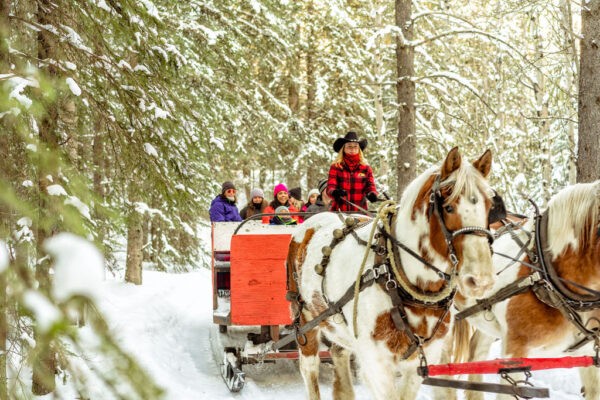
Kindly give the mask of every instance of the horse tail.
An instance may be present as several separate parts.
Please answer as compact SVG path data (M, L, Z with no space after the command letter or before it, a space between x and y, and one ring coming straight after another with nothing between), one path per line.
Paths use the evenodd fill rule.
M456 320L453 327L453 342L452 340L453 351L449 354L453 354L454 358L453 362L460 363L468 360L469 356L469 344L471 339L472 333L472 329L470 325L467 321L463 319L464 320Z

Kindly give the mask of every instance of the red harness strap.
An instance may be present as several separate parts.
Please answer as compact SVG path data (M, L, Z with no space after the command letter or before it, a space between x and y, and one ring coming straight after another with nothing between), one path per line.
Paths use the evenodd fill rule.
M429 376L448 375L475 374L497 374L507 372L529 370L529 371L562 368L600 366L598 358L591 356L583 356L577 357L567 356L569 357L551 358L520 358L498 359L478 362L456 363L423 366L418 368L419 375L425 377Z

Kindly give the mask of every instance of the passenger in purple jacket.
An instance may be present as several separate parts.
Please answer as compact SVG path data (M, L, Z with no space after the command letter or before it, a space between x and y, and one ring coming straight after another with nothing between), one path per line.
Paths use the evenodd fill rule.
M223 183L221 194L214 198L211 204L209 212L211 222L238 221L243 221L236 206L236 188L232 182L227 181Z

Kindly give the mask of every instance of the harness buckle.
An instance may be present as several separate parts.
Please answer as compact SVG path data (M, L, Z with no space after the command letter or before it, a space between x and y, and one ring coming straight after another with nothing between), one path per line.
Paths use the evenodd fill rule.
M386 264L382 264L380 265L374 268L374 269L376 273L375 279L376 279L385 274L388 274L389 272L388 268Z
M449 257L451 262L454 268L455 267L457 266L459 262L457 257L454 253L450 253L450 255Z
M435 201L436 195L435 191L432 191L430 195L430 197L429 201L431 204L435 204Z
M389 291L397 289L398 285L396 281L393 279L392 279L391 275L388 275L388 281L387 279L385 286L387 288L385 289Z

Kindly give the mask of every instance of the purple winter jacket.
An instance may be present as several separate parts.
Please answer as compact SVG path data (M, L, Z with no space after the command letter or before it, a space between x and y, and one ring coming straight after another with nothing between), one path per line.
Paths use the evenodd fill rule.
M209 212L211 222L236 221L243 221L236 206L234 202L230 202L228 199L221 195L218 195L212 200Z

